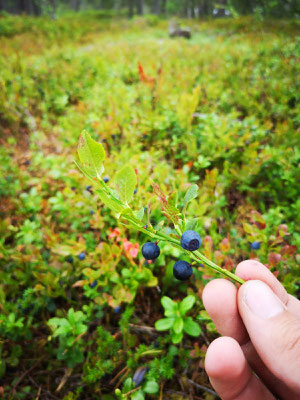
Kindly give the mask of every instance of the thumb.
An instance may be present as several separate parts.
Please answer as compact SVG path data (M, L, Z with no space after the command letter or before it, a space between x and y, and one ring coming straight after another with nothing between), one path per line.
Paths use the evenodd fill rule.
M262 282L256 280L252 280L245 283L240 289L238 293L238 301L239 311L254 346L261 359L269 370L292 389L300 393L300 319L293 315L274 293L269 286Z

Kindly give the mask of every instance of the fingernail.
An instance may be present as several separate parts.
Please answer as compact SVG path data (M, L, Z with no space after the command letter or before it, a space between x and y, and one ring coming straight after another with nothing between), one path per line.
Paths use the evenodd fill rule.
M264 319L268 319L277 315L285 310L285 306L284 305L269 287L269 286L262 282L253 280L246 283L246 287L244 291L244 295L243 297L244 301L252 312L257 316Z

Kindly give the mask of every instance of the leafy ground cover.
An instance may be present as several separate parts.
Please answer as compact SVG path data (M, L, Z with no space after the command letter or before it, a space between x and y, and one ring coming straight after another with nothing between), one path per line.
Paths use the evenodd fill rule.
M158 260L146 262L141 255L141 246L147 239L142 232L132 231L119 224L112 212L100 202L93 186L80 175L73 162L80 133L84 128L96 140L102 143L108 156L105 162L105 177L108 186L114 187L115 172L129 162L134 166L137 177L137 188L133 202L136 211L144 207L144 222L152 226L163 226L169 234L174 229L162 214L159 200L152 189L151 180L157 183L166 195L177 192L180 206L184 207L184 197L191 184L198 185L199 195L185 207L188 218L195 218L193 227L202 237L202 253L231 272L242 259L255 258L266 264L292 294L299 294L299 184L299 83L299 23L292 21L269 21L263 23L247 19L192 22L192 40L168 38L166 22L150 16L132 20L105 18L95 13L63 18L57 21L19 17L0 17L0 84L0 265L1 395L8 399L44 398L83 399L143 398L182 399L190 395L195 399L215 397L203 370L206 347L218 334L204 308L200 297L205 284L214 277L203 265L194 269L194 276L187 282L178 282L171 271L181 252L167 243L160 243L162 252ZM196 324L191 329L196 335L184 333L180 343L172 343L172 331L161 332L157 323L173 306L181 310L183 318Z

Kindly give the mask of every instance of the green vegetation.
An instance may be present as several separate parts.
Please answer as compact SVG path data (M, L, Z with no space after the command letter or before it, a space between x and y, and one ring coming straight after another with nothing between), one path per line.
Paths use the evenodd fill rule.
M203 368L206 346L218 333L204 309L200 296L205 284L216 276L204 265L194 267L194 275L186 282L177 281L173 275L173 265L182 255L182 249L163 241L158 244L162 252L156 260L144 261L140 248L149 238L142 230L129 229L117 220L102 192L81 175L73 161L81 132L85 130L104 147L107 156L104 162L106 185L112 189L130 173L126 165L134 166L136 174L133 187L121 189L121 200L132 205L137 217L151 229L163 228L167 235L177 234L161 207L163 196L186 213L186 230L196 231L203 239L199 250L206 257L231 273L239 261L252 257L266 264L292 295L299 293L299 184L299 63L300 47L297 21L263 21L247 17L209 21L182 21L192 28L192 40L168 38L168 21L151 16L128 19L105 18L91 12L58 19L4 16L0 18L0 218L0 356L1 391L5 399L142 399L146 398L179 399L190 393L203 398L214 398ZM90 174L99 172L90 167ZM96 154L103 161L103 153Z

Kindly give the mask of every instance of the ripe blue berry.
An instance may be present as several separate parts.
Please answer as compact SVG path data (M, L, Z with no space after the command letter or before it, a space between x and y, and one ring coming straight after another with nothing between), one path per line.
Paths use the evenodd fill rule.
M93 215L95 212L92 210L90 210L90 215Z
M88 185L87 187L86 185L86 190L90 192L92 191L92 185Z
M68 256L66 260L68 263L72 264L73 262L73 257L72 256Z
M157 258L160 254L160 250L159 246L156 243L148 242L142 246L142 253L145 259L148 260L153 260Z
M103 180L104 183L108 183L109 181L109 177L104 177Z
M259 250L260 248L260 243L256 241L255 241L251 243L251 248L254 250Z
M148 370L148 368L143 366L144 367L139 367L135 372L132 380L136 387L140 385L144 379L145 375Z
M114 308L114 312L115 314L119 314L121 310L121 306L120 305Z
M91 288L95 288L97 285L97 280L95 280L89 285Z
M188 230L184 232L181 237L181 245L183 249L191 251L195 251L195 250L199 249L199 248L201 244L201 239L198 233L194 231L190 230Z
M85 258L85 254L86 253L82 252L78 255L79 260L84 260Z
M191 266L188 262L180 260L175 263L173 269L173 275L174 275L176 279L183 281L184 281L190 278L190 277L193 273L193 270Z
M137 189L135 187L134 192L135 195L137 193Z

